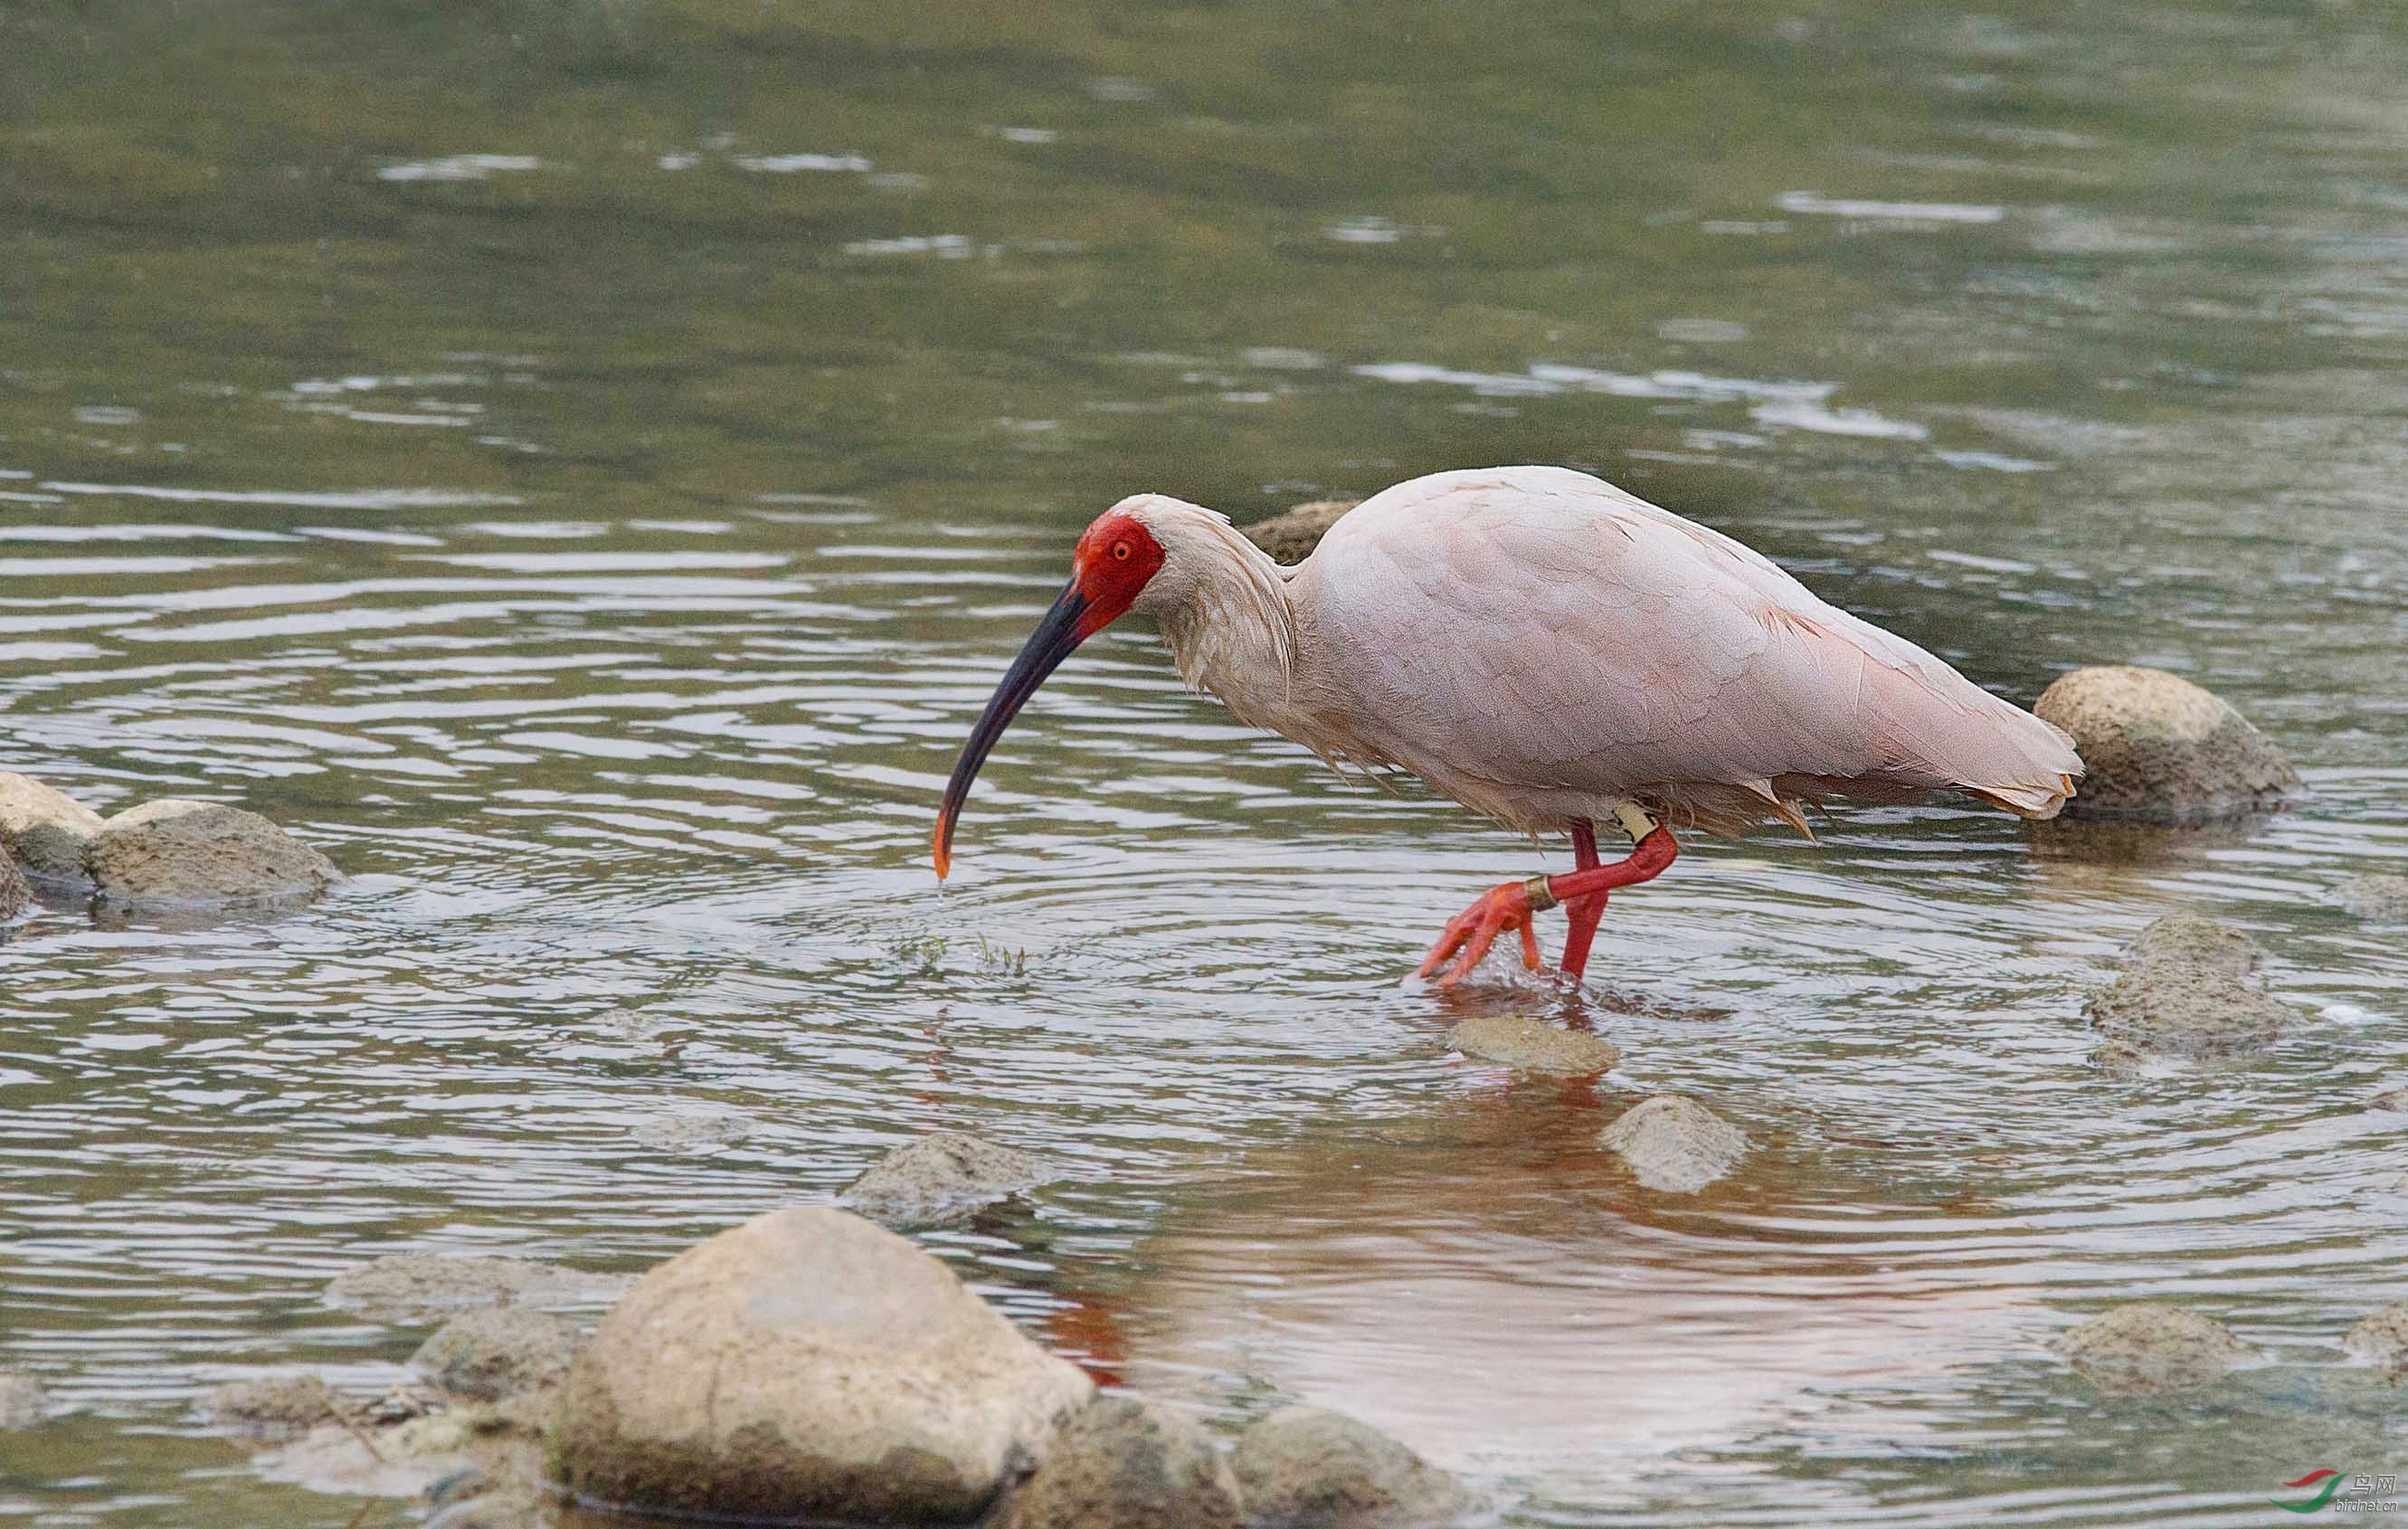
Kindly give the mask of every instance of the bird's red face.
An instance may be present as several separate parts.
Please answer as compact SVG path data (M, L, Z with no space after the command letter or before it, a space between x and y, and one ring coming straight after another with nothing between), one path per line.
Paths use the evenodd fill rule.
M940 880L948 873L953 828L971 784L996 743L1038 686L1082 642L1127 612L1165 562L1163 549L1152 533L1133 515L1115 509L1094 521L1073 549L1073 575L1011 665L979 718L957 760L943 799L934 838L934 863Z

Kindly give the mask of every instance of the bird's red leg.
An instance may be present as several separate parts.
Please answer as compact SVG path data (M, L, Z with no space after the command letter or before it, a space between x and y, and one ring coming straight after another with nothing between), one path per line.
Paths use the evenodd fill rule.
M1560 965L1563 973L1576 982L1583 976L1594 935L1608 902L1607 895L1602 894L1566 902L1569 928ZM1571 833L1577 870L1593 870L1599 866L1593 824L1584 820L1573 824Z
M1448 924L1417 970L1417 975L1428 976L1453 955L1455 959L1440 984L1451 987L1469 973L1487 953L1498 935L1512 929L1521 933L1525 964L1536 970L1539 959L1532 919L1536 910L1594 898L1601 904L1610 890L1652 880L1673 863L1679 849L1669 829L1657 824L1641 839L1630 856L1619 861L1496 887Z

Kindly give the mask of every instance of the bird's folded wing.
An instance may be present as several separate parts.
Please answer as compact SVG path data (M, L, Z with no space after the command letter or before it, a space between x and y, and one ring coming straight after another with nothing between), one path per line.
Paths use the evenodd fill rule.
M1347 650L1361 704L1393 721L1390 752L1419 772L1605 793L1656 783L1711 782L1753 787L1784 775L1886 778L1907 785L2056 794L2080 763L2057 729L1985 692L1917 646L1830 606L1753 550L1586 476L1559 469L1520 469L1418 481L1432 486L1392 505L1374 499L1348 516L1316 556L1320 626Z

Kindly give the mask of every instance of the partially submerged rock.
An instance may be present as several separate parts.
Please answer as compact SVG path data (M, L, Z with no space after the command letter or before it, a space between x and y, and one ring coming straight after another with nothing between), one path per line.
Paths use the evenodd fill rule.
M1044 1353L915 1244L843 1211L816 1206L770 1212L698 1245L649 1273L613 1310L570 1368L552 1434L552 1465L567 1488L593 1502L678 1513L939 1522L975 1517L1008 1482L1041 1459L1057 1428L1090 1400L1093 1385L1076 1367Z
M88 846L84 863L101 898L121 904L167 906L281 900L315 893L340 878L336 869L323 856L258 815L222 804L166 800L145 803L106 820Z
M100 830L103 820L99 814L32 777L17 772L0 772L0 845L29 875L40 880L79 886L89 882L83 859L91 839Z
M1600 1148L1622 1157L1642 1187L1667 1192L1692 1193L1727 1176L1744 1157L1748 1144L1743 1133L1703 1105L1681 1095L1656 1095L1632 1106L1603 1129L1597 1141Z
M1301 503L1278 515L1242 527L1243 534L1279 563L1291 565L1302 562L1313 550L1329 527L1361 500L1328 499Z
M27 1428L42 1421L47 1411L47 1392L36 1376L21 1370L0 1370L0 1430Z
M2071 734L2086 767L2079 793L2064 809L2069 816L2130 818L2163 823L2193 822L2270 808L2300 780L2276 747L2225 701L2188 681L2161 670L2128 665L2079 669L2059 676L2034 703L2033 713Z
M210 1394L205 1408L211 1421L266 1437L292 1437L345 1416L344 1403L323 1379L314 1375L283 1374L260 1376L223 1383Z
M1240 1435L1232 1462L1250 1529L1431 1529L1455 1522L1476 1506L1472 1495L1450 1475L1428 1464L1406 1446L1347 1416L1312 1407L1289 1406L1256 1421Z
M888 1153L843 1191L838 1202L843 1207L894 1228L910 1228L939 1224L1059 1177L1059 1172L1040 1159L962 1132L939 1132L915 1140Z
M2128 1041L2111 1039L2102 1042L2090 1054L2090 1062L2107 1075L2121 1079L2136 1078L2144 1071L2145 1053Z
M2162 960L2133 967L2091 995L2085 1010L2100 1033L2151 1051L2196 1057L2228 1056L2259 1048L2278 1038L2301 1013L2244 979L2218 968Z
M409 1363L445 1391L456 1395L490 1401L552 1383L566 1374L580 1343L577 1328L563 1320L530 1306L506 1306L468 1312L452 1319L427 1339L412 1356Z
M407 1498L422 1496L439 1481L475 1465L468 1450L472 1432L466 1418L452 1411L434 1414L369 1435L355 1424L323 1422L257 1459L256 1465L265 1479L296 1484L316 1492L360 1496Z
M711 1109L657 1116L636 1126L630 1132L637 1144L658 1150L673 1152L703 1151L742 1141L752 1132L753 1122L737 1111Z
M2263 951L2254 939L2235 926L2197 912L2184 911L2160 916L2143 929L2126 947L2123 958L2129 963L2178 962L2222 971L2240 978L2253 978L2263 963Z
M1015 1488L987 1529L1238 1529L1240 1520L1238 1485L1227 1460L1197 1424L1177 1412L1134 1397L1115 1395L1098 1398L1064 1428L1035 1476Z
M470 1308L511 1305L569 1305L615 1299L633 1285L631 1277L593 1273L512 1258L409 1253L383 1256L337 1276L326 1288L325 1298L332 1305L379 1321L408 1322L429 1320Z
M2129 1395L2196 1387L2210 1382L2250 1357L2250 1349L2218 1322L2187 1310L2154 1303L2129 1305L2080 1324L2058 1338L2057 1347L2079 1373L2104 1391Z
M1610 1043L1595 1035L1560 1029L1528 1017L1510 1016L1482 1016L1463 1020L1449 1032L1450 1045L1465 1055L1530 1073L1568 1076L1594 1075L1608 1071L1618 1061L1619 1051Z
M2336 888L2335 895L2344 909L2361 918L2375 922L2408 923L2408 874L2372 873L2352 878Z
M6 849L0 849L0 923L14 919L32 903L32 888Z
M2395 1375L2408 1370L2408 1302L2400 1302L2385 1306L2356 1322L2344 1338L2344 1349L2351 1356L2375 1364Z

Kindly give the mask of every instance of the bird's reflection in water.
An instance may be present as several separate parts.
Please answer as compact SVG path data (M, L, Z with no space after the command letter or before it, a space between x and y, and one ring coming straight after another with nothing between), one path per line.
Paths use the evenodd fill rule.
M1115 1352L1114 1377L1153 1395L1216 1406L1234 1392L1336 1407L1389 1431L1444 1465L1495 1479L1541 1478L1548 1492L1617 1492L1669 1458L1793 1431L1811 1434L1887 1427L1871 1404L1884 1391L1926 1391L1941 1370L2014 1350L2024 1304L1984 1239L2004 1224L1959 1185L1902 1186L1828 1166L1733 1100L1713 1103L1749 1132L1755 1150L1734 1177L1690 1197L1650 1193L1595 1144L1598 1129L1639 1096L1607 1080L1524 1081L1467 1063L1468 1087L1423 1117L1260 1151L1224 1186L1183 1196L1177 1218L1137 1250L1141 1271L1107 1316L1086 1309L1074 1324L1085 1352Z

